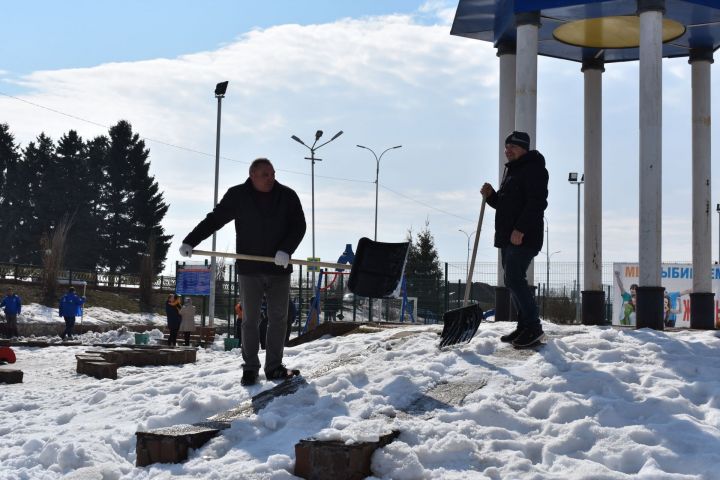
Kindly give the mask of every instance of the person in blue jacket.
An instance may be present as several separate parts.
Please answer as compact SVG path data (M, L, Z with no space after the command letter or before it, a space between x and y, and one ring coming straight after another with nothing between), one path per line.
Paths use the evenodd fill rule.
M0 307L4 307L5 318L8 325L7 334L7 338L19 337L17 326L17 317L21 312L22 303L21 302L21 298L13 292L13 288L9 287L6 295L0 303Z
M59 305L59 316L63 317L66 325L61 337L64 341L66 337L71 340L73 339L73 331L76 315L82 315L82 306L86 301L85 297L78 296L75 292L74 287L70 287L65 295L61 299Z

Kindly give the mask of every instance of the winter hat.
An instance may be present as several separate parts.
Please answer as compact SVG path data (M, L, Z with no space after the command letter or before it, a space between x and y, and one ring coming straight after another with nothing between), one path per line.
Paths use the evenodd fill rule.
M510 144L519 146L528 151L530 150L530 136L525 132L518 131L514 131L505 139L505 145Z

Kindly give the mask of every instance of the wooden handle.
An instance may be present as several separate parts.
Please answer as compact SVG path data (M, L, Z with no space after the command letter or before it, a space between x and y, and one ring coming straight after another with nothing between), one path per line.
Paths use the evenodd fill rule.
M266 262L267 263L274 263L275 261L274 257L270 257L224 252L219 252L199 250L193 250L192 253L195 254L207 256L233 258L242 260ZM343 264L326 262L302 260L291 258L289 261L290 264L329 268L334 269L347 269L352 267L348 264Z
M463 306L467 306L469 299L472 282L472 278L473 274L476 257L481 230L484 214L486 202L485 198L483 197L476 233L470 266L469 267L464 295Z

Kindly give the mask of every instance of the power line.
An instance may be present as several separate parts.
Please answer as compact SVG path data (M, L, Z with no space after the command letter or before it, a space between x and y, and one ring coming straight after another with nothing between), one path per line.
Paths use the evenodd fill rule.
M98 122L71 114L49 107L0 91L0 95L31 105L37 108L43 109L57 114L109 130L111 127ZM400 197L449 216L454 217L469 222L473 221L450 212L441 209L391 189L385 185L379 184L382 188ZM214 154L201 151L152 138L142 136L141 138L146 141L155 143L185 151L212 158L215 158ZM353 179L339 177L316 175L320 178L339 181L358 183L374 183L373 181ZM221 155L222 159L238 163L249 165L250 162L239 160ZM310 176L307 173L280 169L282 172L306 176Z

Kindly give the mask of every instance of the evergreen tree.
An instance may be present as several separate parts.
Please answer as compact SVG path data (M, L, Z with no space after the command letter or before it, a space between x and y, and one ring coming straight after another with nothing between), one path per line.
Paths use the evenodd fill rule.
M416 235L416 242L412 237L412 231L408 231L408 239L411 243L409 248L406 272L408 295L418 297L418 307L432 310L435 314L441 314L442 306L439 300L441 298L443 274L441 268L438 254L435 248L434 239L429 229L429 223L426 221L425 228Z
M24 190L17 193L27 195L27 205L24 200L20 200L16 214L22 218L22 228L18 229L13 240L16 249L17 257L15 261L37 265L42 263L42 247L40 243L43 234L48 234L56 223L64 213L61 200L67 193L61 179L61 169L55 156L55 146L51 138L41 133L34 142L30 142L23 152L24 160L19 172L21 179L25 181L27 186Z
M104 165L106 177L102 204L98 209L100 223L99 230L102 241L101 265L111 273L138 273L142 256L148 249L147 242L152 235L155 239L155 264L156 272L161 271L169 246L171 237L166 235L160 223L169 208L164 202L157 183L149 173L149 153L139 135L133 133L131 125L125 121L121 121L110 129L110 137L106 152Z
M12 261L12 253L13 249L10 243L13 231L19 220L14 217L18 194L18 170L21 159L19 149L7 124L0 124L0 243L3 247L0 256L0 261Z
M69 230L67 234L66 251L64 262L66 267L72 269L94 270L98 262L99 244L96 237L97 221L93 214L94 206L97 202L99 195L97 185L92 181L93 173L90 169L90 162L88 154L88 147L74 129L70 131L59 140L56 150L56 157L60 169L59 182L64 185L64 197L56 199L59 206L71 221Z

